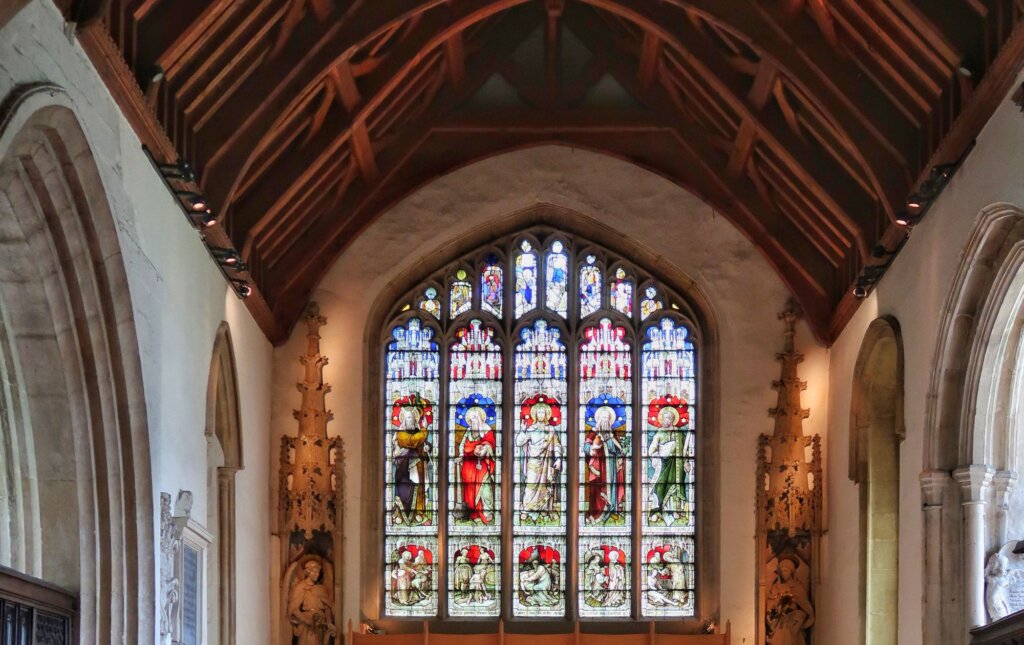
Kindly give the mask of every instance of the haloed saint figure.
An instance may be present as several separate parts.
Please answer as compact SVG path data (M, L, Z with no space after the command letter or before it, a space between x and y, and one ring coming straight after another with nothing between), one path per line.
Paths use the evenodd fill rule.
M688 525L692 522L688 506L686 482L692 477L694 450L694 434L687 431L689 426L689 411L687 402L675 396L667 395L653 399L649 407L648 422L651 427L651 434L647 445L648 467L648 480L652 485L649 492L650 521L654 524L667 526Z
M482 405L473 405L464 411L458 410L456 423L462 431L455 434L459 444L455 461L455 469L459 482L459 501L462 512L462 519L486 525L493 521L495 510L496 437L492 426L494 419L494 403Z
M626 478L627 451L623 444L625 438L624 417L611 405L601 405L588 420L588 426L584 441L583 452L585 459L586 503L586 518L589 523L623 523L627 493Z
M429 413L424 415L424 405L406 405L399 408L395 421L398 428L394 435L392 449L394 467L395 505L394 523L409 526L422 524L430 520L429 514L428 485L433 481L432 466L430 455L432 447L429 441Z
M523 404L523 418L525 430L516 437L516 445L520 454L523 482L521 504L522 521L529 524L548 523L557 523L560 517L561 507L559 495L560 489L562 462L564 450L558 430L560 422L560 406L550 397L536 395Z

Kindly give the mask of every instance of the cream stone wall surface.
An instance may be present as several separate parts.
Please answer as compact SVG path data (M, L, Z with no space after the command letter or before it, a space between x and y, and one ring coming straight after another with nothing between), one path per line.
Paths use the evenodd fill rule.
M859 643L860 635L859 598L858 489L847 477L850 400L855 361L867 327L876 317L887 314L896 317L902 329L905 357L905 420L907 436L901 447L900 463L901 483L899 574L899 643L914 643L922 640L923 548L921 501L919 478L924 463L925 417L929 384L943 308L968 235L983 208L1001 201L1024 207L1024 116L1008 96L977 139L977 144L920 224L914 228L910 239L892 267L830 350L829 397L829 462L827 502L829 529L824 544L826 566L822 570L823 593L818 626L819 642L839 645ZM1019 532L1021 520L1010 522ZM1019 492L1014 501L1020 511ZM1023 75L1013 86L1019 88Z
M238 642L268 643L269 513L267 490L270 462L268 421L272 348L223 279L195 231L188 223L143 152L140 143L77 42L65 34L62 18L50 0L35 0L0 31L0 98L22 83L55 83L67 92L94 154L115 221L128 276L138 336L148 417L153 479L153 508L159 510L159 493L192 490L195 502L191 517L201 521L207 517L207 453L205 433L206 390L215 333L222 319L230 322L238 368L245 469L237 474L238 581L239 605ZM154 535L159 539L158 512L154 514Z
M362 592L358 566L366 552L382 547L363 543L358 529L366 491L361 490L361 458L364 439L381 430L364 426L362 403L378 383L364 383L364 361L377 354L366 350L367 325L377 294L425 257L425 273L441 265L429 261L455 239L540 202L568 208L583 216L583 235L589 225L605 227L646 247L663 262L695 281L710 302L720 338L720 413L721 603L723 620L731 620L737 643L751 643L754 631L754 473L756 436L773 428L767 412L776 399L770 383L780 375L774 355L781 348L783 325L777 318L789 296L780 279L752 244L720 214L678 186L636 166L594 153L549 145L502 155L460 169L425 186L386 212L344 251L313 295L329 322L322 330L322 352L330 358L324 379L334 387L326 402L336 415L327 432L344 437L346 454L344 619L358 619ZM288 342L276 350L272 428L275 437L296 431L291 412L300 399L294 385L301 372L297 360L305 344L303 332L295 330ZM800 375L810 382L803 403L812 410L805 431L825 433L828 354L800 324L797 345L808 354Z

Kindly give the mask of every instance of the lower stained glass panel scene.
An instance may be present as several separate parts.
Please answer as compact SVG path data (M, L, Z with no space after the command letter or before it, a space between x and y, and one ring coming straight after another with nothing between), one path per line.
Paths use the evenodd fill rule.
M578 586L579 610L580 617L628 617L631 613L631 580L630 541L629 537L599 536L586 536L580 538Z
M466 617L492 617L499 615L501 604L500 586L501 565L499 539L489 537L466 537L458 536L449 539L449 549L451 556L449 563L449 614L453 616Z
M515 587L513 598L513 615L525 617L562 617L565 613L565 584L566 580L565 557L565 540L559 537L547 536L524 536L515 538L513 550L516 556L513 565L513 583Z
M641 611L644 616L693 616L695 607L694 568L693 560L694 543L692 538L673 538L667 537L645 539L642 544L641 599Z
M385 574L385 608L388 615L397 616L428 616L437 614L438 604L437 581L437 538L432 536L387 537L385 548L386 557Z

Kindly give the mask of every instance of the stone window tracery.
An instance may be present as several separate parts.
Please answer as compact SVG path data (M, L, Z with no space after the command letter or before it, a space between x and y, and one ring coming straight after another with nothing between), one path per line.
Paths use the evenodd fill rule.
M409 291L395 306L384 335L383 362L383 614L393 618L687 618L697 614L697 340L680 298L640 267L590 243L542 226L504 238L452 262Z

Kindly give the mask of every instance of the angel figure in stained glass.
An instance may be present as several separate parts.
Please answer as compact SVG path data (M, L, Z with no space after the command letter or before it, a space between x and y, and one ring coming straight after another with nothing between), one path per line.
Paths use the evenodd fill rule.
M587 519L591 523L602 523L608 521L611 517L623 513L626 496L626 451L622 444L620 434L624 436L625 417L622 399L601 395L592 400L588 407L587 428L584 443Z
M561 421L561 406L551 397L541 394L526 399L520 414L526 429L516 437L516 445L519 449L522 462L522 475L524 483L521 504L524 523L558 522L560 507L559 492L560 474L564 449L557 429Z
M456 435L459 442L455 466L460 483L460 500L464 513L464 519L488 524L492 521L495 508L496 437L492 427L495 419L494 402L488 398L474 393L458 404L456 412L456 424L462 432Z
M429 427L431 420L431 406L419 396L413 395L397 401L393 408L392 421L398 428L393 440L394 474L395 497L396 501L395 524L418 525L428 521L428 484L432 482L431 445L429 441Z

